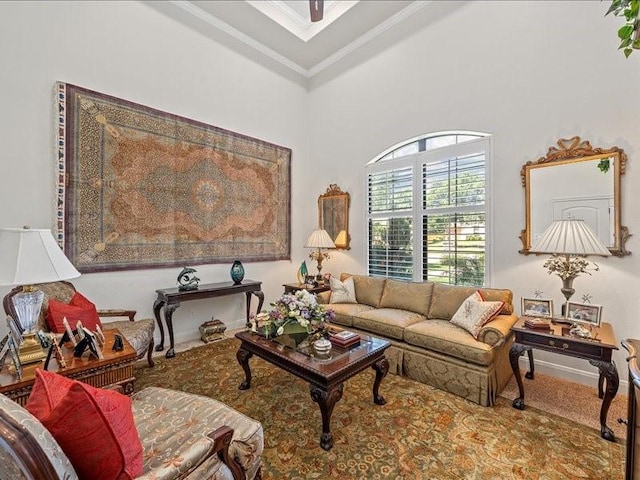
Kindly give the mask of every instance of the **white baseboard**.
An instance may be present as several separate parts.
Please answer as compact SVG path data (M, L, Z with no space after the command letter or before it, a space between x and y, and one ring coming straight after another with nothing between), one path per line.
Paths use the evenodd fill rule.
M552 363L547 361L535 359L534 362L535 372L539 372L548 375L588 386L597 386L599 376L597 371L585 371ZM521 373L523 375L528 371L529 365L527 354L519 358ZM626 393L628 386L628 381L620 378L618 393Z

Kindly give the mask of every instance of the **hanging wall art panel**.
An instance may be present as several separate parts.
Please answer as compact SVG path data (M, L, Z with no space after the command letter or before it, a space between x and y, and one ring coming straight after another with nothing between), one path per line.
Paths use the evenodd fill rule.
M290 259L290 174L291 150L277 145L65 83L56 83L58 170L58 239L66 254L80 272L93 272L231 262L237 258L245 262Z

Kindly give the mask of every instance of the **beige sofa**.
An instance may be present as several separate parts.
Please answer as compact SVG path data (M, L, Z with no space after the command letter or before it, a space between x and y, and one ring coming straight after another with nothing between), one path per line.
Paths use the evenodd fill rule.
M467 297L473 294L478 288L446 285L429 282L412 283L382 278L353 275L357 303L332 303L328 305L336 314L334 322L351 330L384 338L392 343L386 353L390 366L390 372L408 377L457 395L484 406L493 405L498 394L506 385L512 374L508 353L513 340L511 328L518 319L513 313L512 292L508 290L479 288L486 301L499 300L505 302L502 311L481 329L477 339L466 330L453 324L449 321ZM323 292L317 296L320 303L329 304L332 292ZM341 274L341 281L345 280L350 274Z

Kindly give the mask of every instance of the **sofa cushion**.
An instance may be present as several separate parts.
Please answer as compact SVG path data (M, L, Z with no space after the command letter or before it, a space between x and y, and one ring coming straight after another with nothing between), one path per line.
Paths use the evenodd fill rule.
M350 327L353 326L353 316L365 311L371 310L374 308L368 305L354 304L331 304L330 307L334 312L335 316L332 322L341 325Z
M356 275L352 275L347 273L343 273L340 278L343 281L350 276L353 276L354 281L357 303L369 305L377 308L380 306L380 302L386 279L384 278Z
M405 310L384 308L373 309L362 312L353 316L353 326L362 330L387 337L402 340L405 328L413 324L420 322L425 321L426 317L417 313Z
M38 405L32 412L52 434L68 457L81 478L102 479L106 480L117 479L121 480L132 479L142 474L142 448L134 422L130 398L115 391L101 389L49 372L37 369L36 378L27 407ZM37 400L38 397L48 397L52 395L47 402ZM60 391L66 394L60 395Z
M229 447L229 455L237 460L246 472L255 472L260 464L260 460L264 447L264 436L261 424L213 398L156 387L147 387L132 396L134 418L143 443L144 455L144 472L154 472L154 478L176 478L195 465L213 449L213 441L206 436L219 426L227 425L235 431ZM215 468L211 466L201 478L210 478Z
M433 282L405 282L391 279L387 279L382 295L380 306L382 308L392 308L412 311L426 316L428 312L434 285Z
M446 355L455 357L471 363L488 366L494 362L494 349L489 345L473 338L468 332L446 320L438 319L433 319L411 325L404 329L404 339L406 343L420 347Z
M330 303L357 303L355 293L355 287L353 277L349 277L343 281L341 281L336 278L331 277L330 282L331 292Z
M450 321L454 324L466 330L476 339L478 339L478 335L482 327L497 315L502 308L504 302L496 301L484 301L479 291L476 291L464 301Z
M485 301L502 301L504 304L499 314L509 315L513 312L512 297L512 291L504 289L496 289L456 286L436 283L434 286L428 318L433 319L443 319L447 320L451 319L465 299L478 290Z

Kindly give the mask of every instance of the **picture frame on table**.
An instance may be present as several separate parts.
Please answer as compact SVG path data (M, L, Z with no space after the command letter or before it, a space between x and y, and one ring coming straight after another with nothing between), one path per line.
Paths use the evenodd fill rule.
M17 346L21 345L23 337L18 325L11 315L7 315L6 321L10 336L14 340L14 344Z
M22 379L22 365L19 358L18 353L18 345L14 342L13 338L9 338L8 343L9 349L8 349L10 356L12 362L15 370L15 372L18 377L18 379Z
M528 298L522 297L521 302L521 315L536 317L553 318L553 300L549 299L533 298Z
M582 303L567 301L566 308L565 319L573 323L579 323L599 327L601 323L602 309L602 305L599 305L587 303Z

